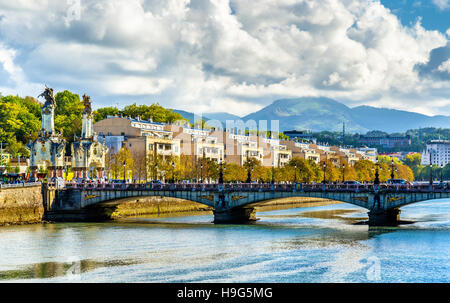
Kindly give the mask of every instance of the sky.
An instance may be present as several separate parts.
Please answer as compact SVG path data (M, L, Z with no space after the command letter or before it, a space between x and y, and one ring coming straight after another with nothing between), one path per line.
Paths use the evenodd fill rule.
M430 115L450 115L450 0L257 0L0 0L0 94L38 97L46 85L57 91L69 90L80 95L89 94L95 107L158 103L163 106L197 113L226 112L241 116L257 111L277 99L311 96L332 98L349 106L367 105L412 111Z

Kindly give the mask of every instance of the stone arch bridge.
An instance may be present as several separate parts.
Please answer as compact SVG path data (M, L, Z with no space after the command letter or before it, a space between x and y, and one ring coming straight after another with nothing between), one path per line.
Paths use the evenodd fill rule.
M57 220L67 218L84 220L90 217L96 219L108 217L120 203L135 197L161 196L183 199L203 204L214 208L214 223L241 223L256 220L253 205L264 201L292 197L307 197L328 199L352 204L368 210L369 225L392 225L399 221L400 207L422 201L436 199L450 198L450 189L441 186L375 185L309 184L296 184L152 184L68 184L64 187L59 189L52 186L44 185L44 202L48 218Z

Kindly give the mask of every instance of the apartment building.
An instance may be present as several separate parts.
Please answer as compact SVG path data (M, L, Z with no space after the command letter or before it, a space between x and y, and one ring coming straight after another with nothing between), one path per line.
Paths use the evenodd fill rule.
M430 140L426 145L426 149L422 153L421 161L421 165L431 165L429 164L440 166L438 167L443 167L450 162L450 141L446 140Z
M263 148L258 145L258 141L256 136L245 135L230 133L226 135L227 139L225 143L226 149L226 156L225 158L227 163L235 163L240 165L244 165L249 159L253 158L263 163Z
M258 140L263 149L263 160L262 165L270 167L274 166L275 167L282 167L286 165L292 158L292 151L288 149L286 145L281 143L281 140L271 138L259 137Z
M156 152L157 154L165 156L179 156L181 152L180 145L180 140L173 138L173 132L165 130L165 125L161 123L157 123L152 121L147 121L136 118L134 119L126 117L116 117L108 116L107 119L101 120L94 124L94 131L98 134L99 140L102 140L112 152L118 152L124 146L128 148L135 155L145 155Z
M339 166L344 162L352 165L361 159L376 160L376 149L372 148L360 149L348 149L294 141L262 137L255 134L246 135L235 131L227 132L221 130L194 128L185 127L180 125L156 123L151 121L145 121L138 118L110 117L98 122L94 125L94 129L104 141L111 152L118 151L122 146L126 146L135 154L142 154L155 153L165 156L178 156L183 155L191 157L194 163L203 158L219 163L223 162L244 165L250 157L259 160L264 167L283 167L294 157L298 157L311 160L317 163L324 161L331 161L334 165Z
M287 140L283 140L282 139L281 144L286 145L287 149L291 150L292 154L292 158L301 158L314 161L315 163L319 163L320 161L320 154L313 148L311 148L309 143L304 143Z

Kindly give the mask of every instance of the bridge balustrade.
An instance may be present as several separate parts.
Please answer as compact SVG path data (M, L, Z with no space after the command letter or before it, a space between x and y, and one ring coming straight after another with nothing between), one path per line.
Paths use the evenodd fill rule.
M189 184L183 183L178 184L164 183L160 184L122 183L66 183L66 188L94 190L143 190L166 191L215 191L219 190L232 191L272 191L285 192L292 191L315 192L319 191L336 192L371 192L375 188L373 184L354 184L326 183L328 184L318 183L278 184L262 183L258 184L254 183L243 183L207 184L193 183ZM414 185L406 184L397 185L387 184L380 184L378 188L383 192L396 193L407 192L415 192L419 193L430 192L430 184L418 184ZM432 188L433 192L450 192L450 187L438 184L434 184ZM41 183L27 183L29 184L8 185L8 187L25 186L31 186ZM48 183L48 186L52 186L52 183Z

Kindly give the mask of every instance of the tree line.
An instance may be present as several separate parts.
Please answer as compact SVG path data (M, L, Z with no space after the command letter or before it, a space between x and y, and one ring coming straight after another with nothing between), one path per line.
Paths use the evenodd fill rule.
M15 157L19 156L29 157L29 152L24 146L31 140L35 140L41 127L41 108L44 104L34 97L4 96L0 96L0 142L3 142L5 151ZM74 139L74 135L80 135L82 127L82 114L84 106L79 95L66 90L55 94L56 107L55 114L55 130L62 133L67 143L66 148L66 154L70 155L71 151L70 146ZM137 105L135 103L120 109L113 107L103 107L93 111L94 119L94 123L105 118L109 115L125 116L126 117L140 117L147 120L151 119L156 122L169 123L181 120L186 121L181 115L163 107L156 103L149 105Z
M313 161L295 157L284 167L264 167L259 160L251 158L242 165L234 163L223 163L222 168L224 182L247 182L250 173L252 182L268 183L273 182L302 182L309 183L314 182L319 183L324 181L329 182L340 182L344 180L353 180L363 182L371 182L375 180L376 165L368 160L359 160L353 166L346 164L337 168L332 162L328 161L317 163ZM146 155L137 153L133 154L127 147L123 147L117 154L107 154L106 173L112 179L123 179L125 175L127 180L133 180L137 182L145 182L151 180L163 180L167 182L173 181L177 182L184 181L197 182L201 181L210 182L218 182L221 165L209 159L200 158L196 159L186 155L176 156L166 156L151 154ZM380 181L384 182L391 177L392 169L395 177L413 181L415 176L409 166L402 164L397 159L392 166L392 159L386 157L380 159L378 167Z

